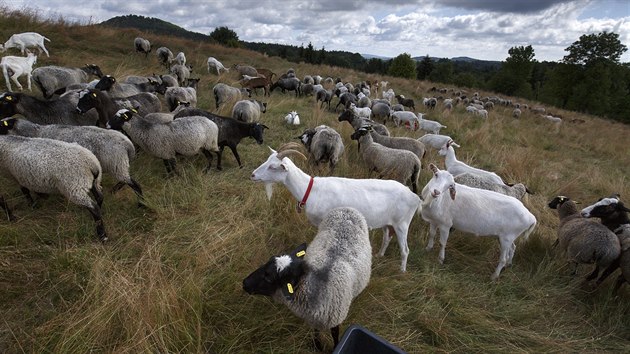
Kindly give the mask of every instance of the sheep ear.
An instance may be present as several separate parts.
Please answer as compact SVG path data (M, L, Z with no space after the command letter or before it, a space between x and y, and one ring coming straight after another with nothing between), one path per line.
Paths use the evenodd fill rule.
M269 129L270 128L265 125L263 125L261 126L265 129Z
M436 165L435 166L432 162L429 166L429 168L433 173L437 173L439 170Z

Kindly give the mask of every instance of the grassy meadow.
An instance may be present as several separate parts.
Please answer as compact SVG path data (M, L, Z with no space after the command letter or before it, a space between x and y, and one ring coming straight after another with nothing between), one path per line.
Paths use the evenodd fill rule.
M57 196L39 200L36 208L29 207L15 182L0 176L1 190L18 221L0 220L0 353L36 352L41 353L313 353L310 328L285 308L264 297L247 295L242 289L242 279L270 257L312 239L317 230L295 208L295 199L279 184L268 202L262 185L249 180L250 173L269 156L269 148L294 140L304 129L325 123L340 132L347 147L335 175L356 178L373 178L357 156L356 142L350 140L350 124L337 122L338 113L318 109L313 97L297 97L277 91L269 97L253 96L269 103L262 120L268 127L263 146L245 138L238 147L244 166L241 170L226 148L222 170L203 174L204 157L178 158L179 176L167 179L162 161L140 152L132 165L132 175L143 188L149 209L138 209L134 193L127 187L114 194L106 192L102 213L110 241L104 246L97 241L90 213ZM630 346L630 286L625 285L616 297L611 293L616 274L595 290L582 282L592 266L581 265L577 278L570 275L565 261L551 247L556 235L557 214L545 204L559 193L587 204L613 192L630 195L627 177L630 173L629 126L593 117L546 107L566 120L560 127L526 111L518 121L511 117L512 108L496 107L485 122L469 115L460 104L448 115L439 109L427 116L449 127L441 131L459 142L458 160L496 172L510 182L524 182L534 193L524 203L538 219L538 227L526 242L518 242L514 262L495 283L489 279L498 261L499 246L496 240L452 231L444 265L437 264L437 249L425 252L429 226L418 217L413 220L408 237L410 252L406 274L399 272L400 256L396 242L392 242L384 258L374 258L371 282L355 301L341 331L356 322L410 353L431 352L627 352ZM0 9L0 37L4 41L13 33L36 31L46 36L51 57L38 57L37 66L51 65L78 66L93 62L115 77L164 73L153 51L148 58L134 51L133 40L138 35L150 40L154 49L167 45L174 53L184 51L196 77L200 77L197 107L214 111L213 85L220 81L236 85L236 73L207 74L206 59L212 55L226 65L245 63L282 73L293 67L300 78L307 74L336 77L354 83L368 79L389 80L389 87L419 102L436 83L370 75L334 67L293 63L253 52L127 30L68 24L62 19L39 22L32 12L13 13ZM420 187L431 177L426 167L431 162L443 167L443 157L430 150L423 162ZM291 109L299 112L302 126L287 127L282 119ZM393 135L415 137L423 134L388 125ZM370 232L374 254L380 248L381 230ZM294 161L311 175L327 175L327 169L318 172L302 161ZM106 175L102 185L107 192L116 182ZM567 123L572 118L584 119L584 124ZM330 336L326 334L328 349L332 347ZM230 108L218 112L229 116ZM513 97L514 101L536 105Z

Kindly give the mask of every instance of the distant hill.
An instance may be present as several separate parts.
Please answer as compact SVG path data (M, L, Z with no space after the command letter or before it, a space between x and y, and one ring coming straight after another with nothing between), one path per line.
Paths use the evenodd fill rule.
M100 23L99 25L111 27L124 28L134 28L159 35L165 35L178 37L192 40L212 43L214 41L210 36L196 32L189 31L172 23L160 19L134 15L127 15L114 17Z

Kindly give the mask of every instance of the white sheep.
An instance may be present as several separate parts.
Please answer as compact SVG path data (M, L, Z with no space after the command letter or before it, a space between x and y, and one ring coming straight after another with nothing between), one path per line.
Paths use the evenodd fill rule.
M178 64L182 65L186 65L186 57L184 53L182 52L180 52L175 56L174 61L175 62Z
M290 111L284 118L284 119L287 124L294 125L300 125L300 119L298 113L295 111Z
M24 32L26 33L14 34L4 43L4 46L0 46L2 52L9 48L19 48L22 54L22 55L26 55L26 48L31 47L36 47L41 55L42 51L49 57L49 53L44 45L44 41L49 41L51 40L35 32Z
M433 173L433 177L422 190L423 201L421 210L422 218L430 224L429 238L426 250L432 250L436 233L439 228L441 246L438 259L441 264L445 260L445 249L451 228L479 236L498 236L501 251L498 264L492 276L493 281L498 278L503 268L507 265L511 265L516 246L514 242L521 234L526 241L536 225L536 218L520 201L515 198L491 191L468 187L455 182L452 174L444 170L440 170L431 163L429 167Z
M33 67L37 60L37 56L29 52L28 57L8 56L3 57L0 63L7 87L9 91L12 91L10 80L13 80L20 90L24 89L18 80L20 76L27 75L27 86L29 91L32 91L31 86L31 79ZM8 73L12 73L11 77Z
M460 161L456 158L453 146L452 141L448 141L439 151L439 155L445 156L445 165L448 172L455 176L465 173L471 173L484 176L489 180L495 183L500 184L505 184L503 180L496 173L487 171L477 168L468 165Z
M350 103L350 109L354 111L355 115L356 115L361 118L370 119L371 115L371 108L367 107L360 108L355 105L354 103Z
M420 121L417 115L410 111L396 111L390 110L390 116L396 126L400 126L402 125L414 131L420 129Z
M314 225L319 225L330 210L339 207L351 207L357 209L365 218L369 228L383 228L383 242L378 256L383 256L391 239L390 228L394 231L396 235L401 255L401 271L405 272L409 250L407 242L407 235L409 227L415 213L419 212L420 198L408 188L399 182L390 180L368 179L356 179L336 177L312 177L301 170L286 156L290 154L296 154L306 159L302 154L295 150L286 150L279 152L271 150L271 154L267 160L252 172L251 181L266 183L267 197L271 199L273 183L282 183L299 202L297 210L305 209L307 219ZM309 185L313 187L306 193Z
M387 100L391 103L389 104L393 103L393 101L395 97L395 93L393 89L388 89L387 91L383 91L382 94L382 98Z
M291 253L272 257L269 261L250 274L243 282L243 288L247 293L271 296L278 302L284 304L296 315L302 318L311 326L319 330L331 330L335 348L339 341L339 326L347 316L352 300L366 288L370 280L372 257L367 222L357 209L345 207L330 210L319 225L318 231L310 245L303 244Z

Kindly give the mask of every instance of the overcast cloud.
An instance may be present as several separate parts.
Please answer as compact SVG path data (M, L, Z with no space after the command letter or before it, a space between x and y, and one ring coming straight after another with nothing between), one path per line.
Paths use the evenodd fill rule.
M306 46L310 41L316 49L339 50L392 57L405 52L415 56L457 57L464 56L488 60L504 60L508 55L508 49L514 46L533 45L537 60L559 61L567 54L564 50L583 34L612 31L620 35L621 42L630 48L630 0L530 0L524 1L502 0L322 0L315 1L299 0L252 0L208 1L174 0L145 1L127 0L95 1L78 5L76 1L64 0L8 0L0 3L12 9L28 8L37 11L43 17L63 17L67 20L83 23L98 23L115 16L132 14L159 18L192 31L208 34L216 27L225 26L235 31L241 40ZM630 63L630 54L626 53L621 59Z

